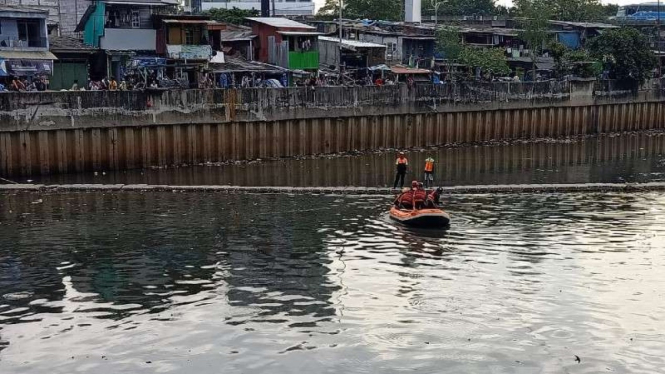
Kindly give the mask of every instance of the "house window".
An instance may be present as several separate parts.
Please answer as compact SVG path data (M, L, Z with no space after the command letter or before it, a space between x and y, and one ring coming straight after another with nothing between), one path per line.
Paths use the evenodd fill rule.
M192 29L189 28L185 30L185 44L188 45L193 45L194 43L194 37Z
M131 24L132 28L141 28L140 15L139 11L137 11L133 10L131 14Z
M18 39L23 41L27 41L28 39L28 23L19 21L20 22L17 22L18 35Z

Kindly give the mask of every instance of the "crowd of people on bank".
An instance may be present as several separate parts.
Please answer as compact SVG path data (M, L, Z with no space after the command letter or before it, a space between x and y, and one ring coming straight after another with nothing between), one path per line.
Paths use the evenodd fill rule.
M4 83L0 83L0 91L28 92L33 91L45 91L49 89L49 79L45 76L37 76L30 79L16 77L12 77Z

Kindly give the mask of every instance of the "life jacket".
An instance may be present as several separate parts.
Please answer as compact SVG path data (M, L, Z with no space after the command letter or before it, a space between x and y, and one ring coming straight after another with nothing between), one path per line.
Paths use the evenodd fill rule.
M397 170L397 171L401 173L405 173L407 169L408 163L408 161L406 157L402 158L397 158L396 162Z
M399 203L403 205L409 206L413 206L413 199L414 195L413 191L409 191L402 193L398 199Z
M424 167L425 172L431 172L433 171L434 163L434 159L430 158L427 158L425 161L425 169Z
M427 194L425 190L419 189L413 192L414 197L413 198L415 202L420 202L424 203L427 197Z

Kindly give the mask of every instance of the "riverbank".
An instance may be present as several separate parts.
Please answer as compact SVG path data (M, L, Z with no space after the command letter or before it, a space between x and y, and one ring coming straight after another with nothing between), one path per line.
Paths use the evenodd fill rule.
M436 86L336 87L248 90L197 90L152 92L77 92L43 93L0 97L0 176L60 174L75 172L121 170L339 153L385 149L404 149L452 144L549 138L563 138L622 132L662 130L665 126L665 112L659 89L641 91L634 95L613 96L595 95L592 82L496 84L465 83Z

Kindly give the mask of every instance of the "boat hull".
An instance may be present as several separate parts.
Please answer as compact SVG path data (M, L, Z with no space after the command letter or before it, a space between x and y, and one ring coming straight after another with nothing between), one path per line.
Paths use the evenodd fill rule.
M405 225L417 227L447 227L450 223L450 215L444 211L440 209L405 210L392 207L389 214L392 219Z

